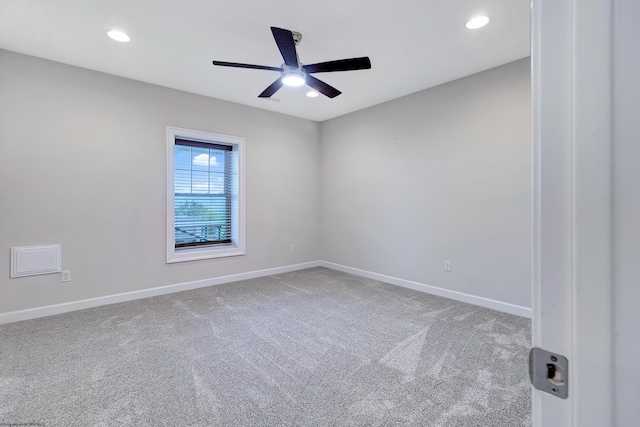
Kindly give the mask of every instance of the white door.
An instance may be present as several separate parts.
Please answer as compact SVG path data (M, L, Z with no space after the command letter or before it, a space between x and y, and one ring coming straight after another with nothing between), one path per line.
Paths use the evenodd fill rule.
M534 201L533 345L569 358L569 397L564 400L534 389L533 418L535 427L603 427L614 426L613 317L613 290L612 259L613 225L612 215L613 83L613 0L532 0L532 34Z

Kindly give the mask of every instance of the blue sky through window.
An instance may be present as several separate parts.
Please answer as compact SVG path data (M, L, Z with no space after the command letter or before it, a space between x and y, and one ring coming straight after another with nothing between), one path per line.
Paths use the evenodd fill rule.
M223 194L224 190L225 150L220 150L176 145L174 151L175 193L210 194Z

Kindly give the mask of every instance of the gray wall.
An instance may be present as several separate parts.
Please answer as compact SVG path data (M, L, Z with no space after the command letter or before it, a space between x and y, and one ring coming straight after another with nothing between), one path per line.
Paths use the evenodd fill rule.
M319 260L319 124L312 122L0 50L0 251L5 259L0 262L0 313L256 270ZM167 125L246 137L247 256L165 265L165 154ZM9 247L61 243L63 250L63 269L72 269L72 282L61 283L59 274L9 279ZM290 243L296 243L296 253L289 252Z
M615 1L614 34L615 38L614 53L614 151L613 156L614 174L613 178L614 260L614 315L615 393L614 397L617 427L637 425L640 418L640 407L637 402L640 395L640 332L640 317L637 312L640 301L640 228L638 224L640 217L640 128L639 116L640 112L640 62L638 44L640 29L637 25L637 17L640 13L640 2Z
M517 62L320 124L0 50L0 197L1 203L0 248L8 258L10 246L62 243L64 269L72 270L72 283L61 283L58 274L9 279L8 262L0 263L0 313L317 260L324 260L530 308L530 92L528 59ZM167 265L164 261L165 164L165 130L168 125L245 137L247 174L247 256ZM441 265L445 259L451 260L453 271L445 274ZM296 243L296 253L289 252L290 243Z
M377 273L531 308L531 109L529 60L525 59L377 106L321 123L321 164L322 252L324 260ZM443 270L443 260L452 261L452 271L448 273Z

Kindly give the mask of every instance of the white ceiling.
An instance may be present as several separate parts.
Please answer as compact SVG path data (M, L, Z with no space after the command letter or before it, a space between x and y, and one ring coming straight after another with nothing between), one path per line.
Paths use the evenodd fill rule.
M27 54L125 77L317 121L326 120L529 56L529 30L530 0L324 0L320 1L290 0L0 0L0 48ZM283 62L270 30L271 25L302 33L303 39L298 48L300 61L306 64L368 55L373 63L370 70L314 74L318 78L344 92L335 99L306 97L307 88L283 87L272 97L280 102L256 97L279 76L278 72L212 66L211 60L278 66ZM464 25L468 19L482 13L492 20L483 29L467 30ZM108 38L105 33L112 28L123 28L133 39L128 43L118 43Z

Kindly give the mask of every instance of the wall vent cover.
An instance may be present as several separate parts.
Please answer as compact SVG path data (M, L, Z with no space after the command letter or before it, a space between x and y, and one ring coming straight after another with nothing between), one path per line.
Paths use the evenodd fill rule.
M61 245L48 245L21 247L11 247L11 278L26 276L61 272Z

